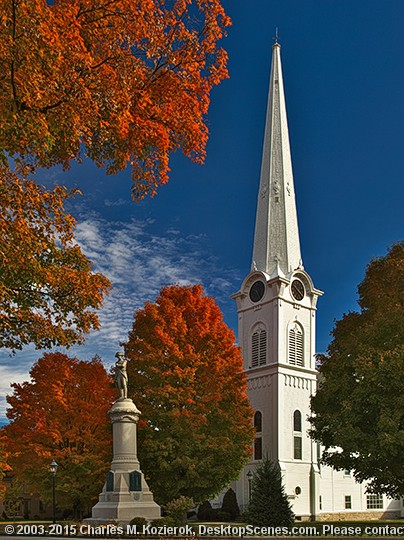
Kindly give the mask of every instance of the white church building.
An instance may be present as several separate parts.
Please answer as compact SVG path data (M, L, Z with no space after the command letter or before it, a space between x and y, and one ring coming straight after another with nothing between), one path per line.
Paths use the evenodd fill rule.
M315 394L318 374L315 357L316 309L318 297L323 294L313 283L302 262L290 150L279 44L274 43L256 220L252 266L239 291L232 296L237 302L239 338L248 384L248 396L255 412L254 421L256 432L252 461L245 467L238 481L233 484L240 507L245 508L250 496L252 473L265 455L278 463L282 472L286 492L298 519L349 519L390 518L404 516L403 501L393 501L385 496L366 493L364 484L357 483L349 471L337 471L319 464L320 448L309 436L310 395Z

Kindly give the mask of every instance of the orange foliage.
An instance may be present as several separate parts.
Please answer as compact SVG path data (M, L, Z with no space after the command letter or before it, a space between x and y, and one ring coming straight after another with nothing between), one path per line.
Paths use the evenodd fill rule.
M211 88L227 76L225 51L216 46L230 23L219 0L13 0L0 0L0 150L14 156L30 157L33 164L48 167L57 163L68 167L70 160L80 158L80 150L84 145L87 155L110 173L115 173L131 164L134 183L133 194L137 199L155 193L158 186L167 181L169 152L179 149L196 162L203 162L208 134L205 118L208 108Z
M142 469L148 477L156 499L163 504L181 495L192 497L198 503L216 494L237 476L250 455L253 434L251 424L252 411L246 395L246 383L240 350L235 344L235 334L228 328L214 299L204 295L201 285L187 287L175 286L163 288L155 303L147 303L143 309L136 312L133 327L126 345L130 390L136 404L142 412L139 433L139 452Z
M9 171L7 167L0 165L0 235L1 239L0 262L0 346L20 350L23 345L32 342L38 347L50 347L56 344L68 346L83 340L83 334L100 325L94 309L99 308L110 286L107 278L92 271L91 264L84 255L78 245L73 243L74 218L64 212L64 200L72 194L60 186L49 192L32 181L26 180Z
M11 467L8 464L8 460L9 456L5 449L5 440L4 436L0 432L0 497L3 497L5 493L6 487L2 480L7 473L11 471Z
M109 420L107 414L115 395L111 380L99 359L95 358L88 363L59 353L47 353L34 364L30 373L32 381L12 385L14 389L13 395L6 397L10 407L6 413L11 423L2 428L6 448L9 453L9 463L20 480L27 482L41 493L50 496L50 476L48 468L50 461L54 458L59 465L57 475L57 501L60 508L79 509L91 504L101 490L104 476L110 462L112 450L112 440Z

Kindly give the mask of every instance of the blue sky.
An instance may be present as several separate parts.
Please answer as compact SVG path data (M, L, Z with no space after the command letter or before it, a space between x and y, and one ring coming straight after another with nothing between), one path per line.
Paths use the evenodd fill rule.
M228 325L236 330L236 309L229 295L237 290L250 268L272 45L276 26L279 30L303 261L316 286L326 292L317 305L317 351L325 351L333 324L345 312L356 309L356 289L371 258L384 255L391 244L403 238L404 118L404 2L400 0L248 0L222 0L234 23L222 45L228 50L230 78L214 90L208 118L210 137L205 166L198 166L176 153L171 160L171 180L155 197L136 204L130 200L130 172L110 178L89 162L74 166L67 174L54 169L43 174L43 181L79 185L84 195L75 201L71 209L78 219L77 238L98 270L106 272L115 286L100 315L102 330L90 336L84 346L69 351L86 360L99 353L108 367L130 328L134 310L148 300L153 300L162 286L169 284L202 282L207 292L217 299ZM40 352L27 349L10 358L4 351L0 358L0 418L4 416L5 398L10 382L27 380L31 363L40 357Z

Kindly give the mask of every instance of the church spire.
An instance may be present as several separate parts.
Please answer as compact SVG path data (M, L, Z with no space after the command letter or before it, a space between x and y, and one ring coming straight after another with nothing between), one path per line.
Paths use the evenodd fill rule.
M280 54L281 47L277 41L273 46L273 51L263 151L255 230L252 269L263 271L270 275L287 275L292 271L302 267L292 168L282 74Z

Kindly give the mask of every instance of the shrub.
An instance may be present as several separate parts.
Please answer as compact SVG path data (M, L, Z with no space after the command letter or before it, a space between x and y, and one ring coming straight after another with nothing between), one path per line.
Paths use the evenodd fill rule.
M215 521L217 521L222 522L220 521L226 522L231 520L231 517L229 512L224 511L220 509L217 509Z
M207 516L203 519L206 521L229 521L231 520L230 515L228 512L221 511L223 510L219 508L212 508L208 510L207 510L205 514L203 515Z
M177 525L177 522L173 518L169 516L164 516L166 517L159 518L152 521L151 525L154 526L163 526L172 527Z
M186 522L186 517L187 513L194 505L193 499L185 496L180 496L180 497L168 503L165 508L168 516L174 519L175 523L179 525Z
M240 510L237 502L237 498L234 491L231 487L225 494L223 499L222 506L221 510L229 514L231 520L234 520L240 516Z
M204 501L203 503L199 505L197 513L197 516L198 520L202 521L206 521L210 519L209 514L210 516L210 512L212 509L212 507L209 501Z
M145 526L149 523L148 522L144 517L136 516L138 517L134 517L130 522L130 525L134 525L138 527L141 530L143 530L143 526Z

